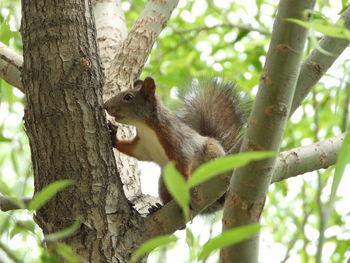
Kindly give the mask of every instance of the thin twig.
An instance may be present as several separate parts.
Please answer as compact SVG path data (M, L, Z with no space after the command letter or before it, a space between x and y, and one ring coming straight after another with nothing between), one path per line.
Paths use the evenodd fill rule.
M22 85L20 76L21 74L22 67L23 61L23 57L4 44L0 42L0 78L2 78L11 85L17 88L23 92L24 92L24 89Z
M341 128L342 132L345 132L347 128L349 121L349 115L350 97L350 83L349 81L345 83L345 96L346 96L343 107L344 110L342 118Z
M318 170L317 172L317 184L316 201L318 210L319 220L319 224L318 228L319 232L319 237L317 247L315 263L321 263L322 254L324 242L325 220L324 206L321 197L323 190L323 185L322 181L321 174ZM317 101L315 88L312 93L312 100L315 114L314 115L314 125L315 123L314 137L315 141L318 141L319 124L319 104Z
M294 220L296 227L297 225L297 231L295 231L292 238L288 244L287 246L287 250L285 254L284 259L280 262L283 263L287 262L290 256L290 253L293 248L298 240L299 235L302 233L304 228L311 213L309 210L304 216L302 222L300 223L298 222L298 218L294 216L293 217L293 222Z
M0 195L0 210L3 211L7 211L19 209L23 209L31 200L31 198L10 198Z
M263 29L255 28L249 25L245 24L224 23L223 23L211 26L203 26L192 28L184 29L180 29L172 27L169 27L176 33L182 34L193 33L198 33L202 31L207 31L219 28L225 28L225 27L234 29L235 28L242 30L253 32L257 32L263 35L270 35L272 34L268 31Z

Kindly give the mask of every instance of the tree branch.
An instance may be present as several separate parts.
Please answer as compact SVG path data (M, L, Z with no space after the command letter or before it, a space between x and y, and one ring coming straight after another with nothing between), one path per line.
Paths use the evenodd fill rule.
M120 245L115 239L125 233L126 223L137 219L126 198L118 175L106 122L105 112L102 106L102 88L104 78L96 43L96 29L90 0L86 1L67 0L63 1L38 0L35 4L28 0L22 2L22 34L24 49L23 82L26 88L27 108L25 112L25 125L30 144L33 167L35 189L36 193L54 181L62 179L72 179L77 183L63 190L36 212L35 219L45 234L55 232L70 225L76 218L82 222L78 232L64 241L85 261L104 262L109 259L127 258L131 249ZM136 226L131 224L127 226L132 228Z
M10 198L0 195L0 210L5 212L6 211L19 209L23 209L23 207L19 204L27 205L33 199L28 197L26 198L20 198L22 199L14 198Z
M342 109L343 107L343 112L341 126L341 131L344 132L345 132L348 126L349 119L349 115L350 99L350 83L348 80L345 85L345 93L346 99L345 97L344 103Z
M287 246L287 250L283 259L281 262L282 263L283 263L287 262L290 256L290 253L291 251L294 247L296 243L299 239L299 237L303 232L303 230L307 224L310 214L311 216L311 211L307 211L303 217L302 222L299 222L298 217L294 215L293 216L294 225L298 226L297 227L297 230L294 232L292 237Z
M317 170L327 168L332 165L336 163L337 156L345 136L343 133L342 135L321 141L310 145L297 148L280 153L278 157L278 160L275 166L272 179L272 183L281 181L298 175Z
M302 102L313 87L321 78L350 43L348 40L344 39L327 36L325 36L319 41L319 46L323 49L333 54L333 56L329 56L323 53L316 48L312 51L310 55L305 59L301 66L300 74L299 75L291 109L290 114L291 116ZM337 22L343 21L344 25L347 29L350 29L350 6L341 16Z
M177 33L183 34L195 32L196 33L203 31L206 31L218 28L227 27L229 28L243 30L253 32L257 32L263 35L270 35L272 34L268 31L263 29L255 28L247 24L241 24L227 23L224 23L220 24L212 26L203 26L194 28L186 29L179 29L171 27L172 30Z
M148 2L144 9L137 20L118 52L109 70L105 87L105 92L106 96L117 93L119 91L130 87L130 86L139 75L157 38L169 19L171 14L178 2L178 0L169 0L157 1L153 0Z
M301 26L285 21L286 18L293 18L305 20L304 11L308 9L312 10L316 1L293 0L280 0L277 16L273 28L272 36L256 99L248 122L249 126L242 143L241 152L256 151L270 151L279 152L280 144L291 106L299 72L299 67L306 39L307 30ZM223 231L235 227L259 222L264 206L268 189L272 176L273 168L276 161L276 157L250 163L241 168L235 170L226 196L223 219ZM258 251L259 237L256 235L243 242L223 249L220 254L221 262L240 262L253 263L258 261Z
M101 61L105 69L109 68L111 63L122 43L125 39L128 33L123 10L122 9L120 0L94 0L93 3L93 11L95 19L97 35L97 39Z
M297 148L280 153L277 160L271 182L274 183L309 172L328 167L335 164L338 153L344 139L344 135L339 135L339 136L315 143L310 145ZM157 236L171 233L185 225L181 210L176 204L175 202L171 202L155 213L145 219L145 226L147 234L147 239ZM194 216L214 202L216 197L227 190L227 184L221 183L222 179L219 179L214 181L210 181L210 185L208 187L208 193L202 201L193 205L199 208L194 212Z
M4 44L0 42L0 78L3 78L6 82L24 92L24 89L21 82L21 76L20 78L22 67L23 61L23 57Z

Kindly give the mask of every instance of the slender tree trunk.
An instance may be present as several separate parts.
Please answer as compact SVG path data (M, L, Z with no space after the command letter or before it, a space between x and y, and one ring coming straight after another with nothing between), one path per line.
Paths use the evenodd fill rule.
M256 151L270 151L279 152L280 145L286 122L288 118L292 103L300 68L300 63L304 48L307 32L305 28L287 21L288 18L307 20L303 11L313 9L315 1L291 0L280 0L277 15L274 23L272 36L263 71L261 77L258 92L248 121L249 125L241 146L241 152ZM225 200L223 220L223 231L242 225L258 223L264 207L267 193L272 178L276 157L260 161L252 162L245 166L235 170ZM236 245L225 248L221 251L221 262L238 262L253 263L258 262L259 246L259 236L256 235Z

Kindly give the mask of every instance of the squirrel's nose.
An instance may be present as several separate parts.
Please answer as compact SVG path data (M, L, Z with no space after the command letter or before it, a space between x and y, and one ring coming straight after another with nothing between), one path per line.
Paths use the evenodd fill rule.
M103 107L108 113L108 114L112 115L116 112L118 111L118 107L115 104L115 102L112 97L111 99L110 99L105 102L104 101Z

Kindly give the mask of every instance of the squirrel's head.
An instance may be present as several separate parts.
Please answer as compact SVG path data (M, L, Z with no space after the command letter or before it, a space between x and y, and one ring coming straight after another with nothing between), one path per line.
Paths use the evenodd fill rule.
M155 92L156 88L155 82L152 77L148 77L143 80L138 80L134 82L134 88L122 92L111 98L104 103L104 107L109 115L113 116L117 122L137 126L137 122L144 122L153 115L156 109L157 103Z

